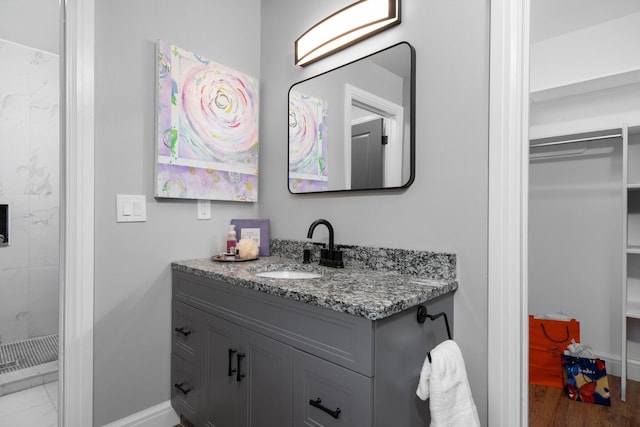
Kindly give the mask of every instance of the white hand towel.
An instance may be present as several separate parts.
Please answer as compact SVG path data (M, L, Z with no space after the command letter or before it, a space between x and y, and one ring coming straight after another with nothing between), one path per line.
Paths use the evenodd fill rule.
M477 409L473 400L461 351L456 343L451 340L447 340L435 347L431 352L431 363L426 357L423 365L416 394L422 400L430 399L431 427L457 426L464 427L480 426Z

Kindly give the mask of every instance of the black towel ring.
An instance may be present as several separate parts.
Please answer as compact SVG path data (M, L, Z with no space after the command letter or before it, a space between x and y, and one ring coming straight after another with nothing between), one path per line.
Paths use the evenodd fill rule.
M423 324L426 320L428 318L433 321L440 317L444 317L447 334L449 340L453 339L452 338L450 328L447 315L444 311L434 315L429 315L425 306L423 305L419 305L417 313L417 319L418 323ZM427 355L429 362L431 362L431 356L429 351Z

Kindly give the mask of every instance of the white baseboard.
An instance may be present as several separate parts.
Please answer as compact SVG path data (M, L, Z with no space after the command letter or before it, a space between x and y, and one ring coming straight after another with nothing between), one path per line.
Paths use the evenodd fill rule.
M172 427L180 423L180 419L171 406L170 400L146 409L122 419L116 421L102 427Z
M608 374L620 377L621 375L621 365L622 365L620 357L604 353L599 353L595 355L600 358L605 360L607 373ZM634 360L628 360L627 367L627 375L628 379L640 382L640 361Z

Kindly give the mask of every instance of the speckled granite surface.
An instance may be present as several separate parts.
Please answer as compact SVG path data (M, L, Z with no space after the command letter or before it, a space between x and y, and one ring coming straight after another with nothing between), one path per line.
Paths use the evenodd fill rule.
M423 251L344 245L337 244L336 248L342 250L345 267L349 268L366 269L380 271L395 271L405 274L412 274L434 279L454 280L456 276L456 254ZM302 255L305 242L280 239L272 239L270 246L271 254L298 261L302 261ZM306 244L308 248L312 249L312 263L318 263L320 246Z
M303 265L300 261L303 242L298 242L300 251L286 258L277 244L285 241L276 241L276 247L272 244L272 253L281 256L264 257L254 261L238 262L217 262L209 258L172 262L172 269L201 277L216 279L246 288L373 320L381 319L454 291L459 287L455 279L455 255L410 251L414 255L405 260L395 258L368 268L366 261L380 258L381 251L391 251L387 249L375 249L355 259L348 257L345 250L345 269L334 269L320 266L315 263ZM257 272L279 270L312 271L322 273L323 277L312 279L275 279L256 276ZM360 248L350 247L348 249L360 252ZM403 252L398 250L391 250L397 255ZM429 266L414 264L426 262ZM414 270L422 273L413 274ZM446 262L452 260L453 265Z

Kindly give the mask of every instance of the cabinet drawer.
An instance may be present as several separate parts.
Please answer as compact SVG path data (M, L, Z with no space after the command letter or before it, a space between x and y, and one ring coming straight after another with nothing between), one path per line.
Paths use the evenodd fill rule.
M295 426L312 426L316 427L337 426L368 427L372 426L372 408L373 386L372 379L327 361L300 351L294 351L294 402L293 413Z
M195 316L196 312L192 307L173 299L172 306L172 352L178 355L190 363L195 363L201 332L199 330L197 321Z
M172 361L171 366L171 402L172 406L177 413L182 415L194 424L198 425L200 415L198 409L201 392L197 374L195 371L195 367L174 353L171 356Z

